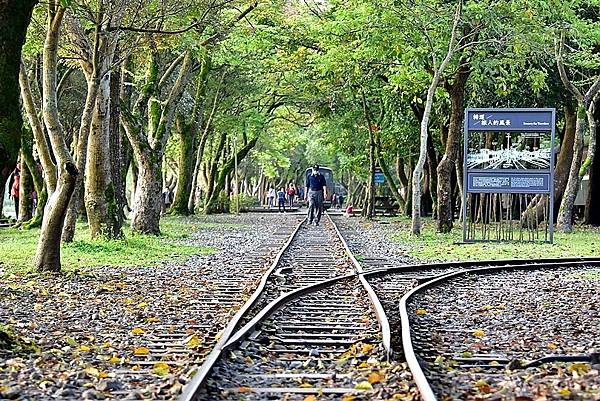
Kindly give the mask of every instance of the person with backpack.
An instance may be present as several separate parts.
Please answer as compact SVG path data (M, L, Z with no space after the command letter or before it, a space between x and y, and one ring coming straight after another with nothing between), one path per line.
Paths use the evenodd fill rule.
M285 199L286 194L285 190L283 187L277 192L278 204L278 211L280 212L284 211L283 212L287 211L285 209L286 197Z
M306 175L306 189L305 202L307 199L309 203L308 212L308 224L318 226L320 221L323 210L323 203L327 195L326 182L325 178L319 171L319 165L315 164L311 169L311 173Z

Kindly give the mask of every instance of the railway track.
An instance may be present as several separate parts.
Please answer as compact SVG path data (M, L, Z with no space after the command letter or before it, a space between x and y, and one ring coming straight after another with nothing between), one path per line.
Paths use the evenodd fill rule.
M418 286L403 296L400 305L401 333L405 355L423 401L488 398L495 399L561 399L570 398L596 400L600 394L600 379L591 369L600 370L600 341L598 337L597 323L600 313L597 281L582 280L583 275L598 271L599 259L533 262L527 264L483 267L446 274Z
M246 253L244 260L234 266L222 266L217 270L211 270L200 279L204 284L201 290L194 292L193 303L183 308L176 318L170 320L168 324L161 324L158 319L150 317L146 319L146 323L137 325L134 334L136 339L133 355L123 361L122 367L110 372L111 380L107 381L106 389L117 399L130 400L151 398L155 400L172 399L180 393L183 387L183 382L178 382L175 376L163 386L155 386L156 376L165 376L170 373L185 376L191 367L203 361L217 342L226 322L230 319L231 313L243 305L244 298L249 298L248 283L261 276L261 271L270 254L276 253L297 229L299 225L281 227L271 235L271 239L261 245L261 248ZM188 288L173 289L168 296L178 297L183 301L190 298ZM116 387L110 383L124 383ZM143 305L132 305L134 309Z
M184 392L181 400L240 399L303 399L309 395L336 398L350 394L366 396L373 391L372 386L356 367L357 363L385 360L389 349L389 329L386 334L380 328L386 326L384 313L377 301L372 288L360 275L362 268L348 251L347 246L331 220L327 216L322 225L315 227L303 226L284 250L261 292L238 320L232 324L231 335L225 339Z
M417 320L430 313L415 305L414 299L426 289L456 277L471 277L485 272L560 269L560 262L567 266L587 266L600 264L600 259L571 259L536 261L525 260L399 265L373 255L356 258L353 253L360 238L342 219L327 216L328 221L321 227L302 227L289 242L263 280L263 285L233 320L205 363L185 389L180 400L223 400L304 399L309 396L327 399L386 399L395 395L413 397L417 394L414 387L404 384L394 389L389 379L385 389L374 385L379 380L371 380L373 373L402 371L407 362L423 400L452 399L457 394L444 392L443 387L457 384L452 380L446 380L444 369L460 367L478 370L507 365L507 359L494 354L464 353L445 345L436 350L435 330ZM479 387L470 382L471 387L485 392L488 386L476 381ZM493 294L500 284L485 286L487 293ZM464 328L451 328L441 334L465 332ZM411 379L411 372L404 372L399 376L405 381ZM468 398L475 393L466 391L463 395ZM465 286L465 298L472 289ZM345 242L344 237L351 239L350 246Z

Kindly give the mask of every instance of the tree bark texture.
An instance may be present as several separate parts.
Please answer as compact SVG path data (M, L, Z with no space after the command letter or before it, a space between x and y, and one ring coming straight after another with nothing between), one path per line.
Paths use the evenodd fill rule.
M578 108L575 135L573 149L573 156L566 185L564 194L561 203L557 223L557 229L562 232L571 232L573 220L573 206L579 187L580 180L579 177L579 171L583 155L584 141L584 135L586 123L586 112L584 108L580 106Z
M214 213L217 211L216 207L220 192L225 188L225 182L228 175L230 175L234 168L236 157L235 155L231 155L230 159L226 162L220 170L214 186L214 189L211 196L208 200L205 207L205 213L208 214ZM258 141L258 137L257 136L237 152L237 159L238 163L241 162L256 145Z
M43 117L58 167L58 178L56 190L51 195L46 205L35 258L35 266L40 271L60 271L60 246L62 229L68 204L75 186L76 178L79 173L66 144L63 128L60 122L57 103L57 53L61 26L65 10L55 3L49 3L48 8L48 26L43 53Z
M15 168L20 146L22 119L19 101L19 73L22 47L24 43L33 8L38 0L0 1L0 187L4 188L9 176Z
M194 100L194 107L191 114L191 118L187 118L180 116L176 118L176 130L180 139L180 147L178 169L178 176L177 185L171 211L172 214L188 215L193 213L193 206L189 202L192 197L192 191L194 182L195 160L197 141L197 135L202 123L203 110L206 102L206 84L208 76L210 61L208 55L205 55L201 62L197 85Z
M445 85L445 88L449 94L451 103L450 120L447 139L445 145L445 152L440 162L437 167L437 208L438 222L437 231L441 233L448 233L453 229L454 214L452 198L453 191L452 184L452 177L461 141L462 132L463 108L466 84L468 80L471 70L467 60L461 59L460 66L454 77L454 83Z
M121 115L124 127L132 147L139 170L135 195L131 227L133 231L145 234L160 234L159 226L162 178L162 162L174 115L177 105L189 81L193 64L191 52L185 52L182 58L179 74L166 100L162 103L158 98L158 76L157 53L153 51L147 74L147 84L138 100L137 105L147 98L148 127L146 133L137 118L123 109Z
M102 78L96 100L96 104L88 144L88 160L86 164L85 197L85 202L91 237L102 237L114 239L123 237L116 198L116 192L112 177L110 138L110 80L111 74L107 73Z

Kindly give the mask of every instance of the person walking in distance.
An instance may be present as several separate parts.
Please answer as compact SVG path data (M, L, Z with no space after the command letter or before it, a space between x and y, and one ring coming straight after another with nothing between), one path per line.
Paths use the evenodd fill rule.
M294 200L296 193L296 191L294 183L290 182L287 190L288 202L289 202L288 205L290 208L293 208Z
M286 211L285 206L286 202L285 195L285 188L282 187L277 193L278 203L278 210L281 214L282 210L284 212Z
M308 200L308 225L313 224L318 227L320 221L323 209L323 203L326 196L326 183L325 178L319 171L319 167L316 163L312 168L311 173L306 176L306 190L305 201Z
M17 161L17 166L13 172L10 179L9 184L9 189L10 191L9 196L14 200L15 206L15 217L17 221L19 217L19 211L20 177L20 157Z

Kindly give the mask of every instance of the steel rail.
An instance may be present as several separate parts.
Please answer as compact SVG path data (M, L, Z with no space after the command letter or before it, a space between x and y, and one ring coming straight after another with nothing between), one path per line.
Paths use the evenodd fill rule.
M600 265L600 260L580 260L566 261L562 259L556 259L552 261L546 258L544 263L529 263L499 266L491 266L475 269L463 270L446 274L419 285L408 292L401 298L399 305L401 320L401 332L403 349L407 364L411 372L420 394L423 401L438 401L418 360L412 344L411 329L407 307L407 301L416 294L424 290L462 275L469 274L481 274L494 273L506 270L535 270L547 268L557 268L576 265L586 266L593 265Z
M196 397L197 390L203 385L212 368L219 358L224 346L227 342L246 313L253 307L265 288L268 280L277 267L284 253L290 246L306 219L305 217L296 227L276 256L270 267L265 273L253 294L233 317L223 331L218 341L190 382L186 384L178 400L181 401L193 401Z
M496 267L525 265L533 263L531 259L500 259L496 260L488 260L461 262L441 262L414 264L408 264L390 267L379 268L370 270L364 273L367 277L390 274L400 270L442 269L446 268L457 267L463 269L468 269L472 267L483 266ZM535 259L535 264L565 263L564 262L574 263L577 262L600 263L600 257L570 257L566 258L551 258Z
M327 217L332 224L337 234L343 245L345 251L348 256L357 270L359 279L363 287L367 293L381 329L382 339L382 344L385 350L387 360L390 361L391 351L391 332L389 320L379 298L370 284L365 277L365 273L362 266L356 258L343 237L337 225L328 213L325 213Z
M225 349L229 348L244 338L259 324L276 312L280 307L301 297L306 294L318 291L328 287L339 283L344 280L355 278L357 274L347 274L349 275L339 276L324 280L320 282L298 288L294 290L283 294L276 299L272 301L266 306L243 327L235 333L223 347Z

